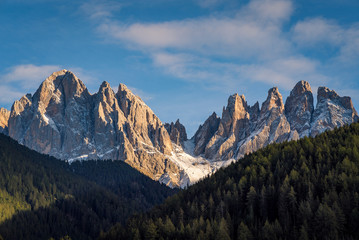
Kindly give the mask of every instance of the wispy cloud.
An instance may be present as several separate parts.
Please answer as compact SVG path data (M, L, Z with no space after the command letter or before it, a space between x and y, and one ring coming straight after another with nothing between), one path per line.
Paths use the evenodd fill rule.
M18 99L22 96L24 95L24 93L19 91L16 89L12 87L4 85L0 85L0 103L2 103L2 107L4 106L3 104L10 106L14 101Z
M17 65L9 68L4 71L0 76L0 103L5 104L10 104L17 100L22 96L29 92L34 92L39 87L42 82L54 72L61 70L64 67L57 65L42 65L26 64L24 65ZM96 82L98 79L87 71L85 71L81 68L75 67L71 67L67 69L72 71L87 85L92 86L91 84ZM93 90L98 90L96 89L90 89Z
M113 16L113 12L120 10L122 6L122 4L116 1L112 1L106 0L108 1L94 0L90 0L81 5L80 10L92 19L96 20L101 19L105 19Z
M315 76L316 65L308 59L296 56L291 43L284 35L281 25L290 18L294 8L292 2L288 0L253 0L237 11L236 15L230 18L226 17L207 17L155 23L139 23L127 24L116 21L108 20L99 25L98 30L106 36L117 40L131 48L141 50L152 58L155 65L162 68L167 73L184 80L195 82L203 82L205 87L230 89L248 80L264 82L268 84L278 84L282 87L292 87L296 76L293 72L299 70L294 66L305 67L300 70L310 76ZM199 1L202 6L219 4L217 1ZM229 62L216 60L217 57L222 58L231 58ZM284 73L282 67L288 65Z
M359 56L359 22L349 26L342 26L333 20L323 18L319 18L313 18L298 22L292 29L294 42L300 46L298 47L313 49L324 44L334 48L333 55L334 60L346 63L347 64L354 60L358 60ZM330 49L327 51L330 52Z
M141 52L152 59L154 66L162 69L165 73L190 82L203 83L204 88L223 88L230 89L248 81L265 83L270 86L274 85L287 90L292 88L296 82L303 79L309 81L314 85L323 85L334 81L328 70L328 61L332 65L359 57L359 24L345 27L334 21L320 17L302 20L297 22L289 22L296 7L292 0L251 0L246 4L241 6L232 17L224 17L220 15L211 15L204 17L158 22L124 22L110 18L99 22L97 29L105 38L113 40L130 49ZM313 49L325 45L336 49L327 60L317 59L310 54L304 55L302 50ZM209 8L222 4L226 1L210 0L196 0L201 7Z
M291 2L284 0L252 0L249 5L238 11L237 16L232 18L224 18L210 17L155 23L135 23L130 25L115 21L106 21L99 26L98 30L105 35L118 40L128 45L148 51L155 50L172 49L180 51L187 51L196 52L203 55L234 56L245 58L250 57L267 58L271 55L285 54L288 51L289 45L287 41L281 37L281 31L278 23L286 20L292 11L292 7Z
M54 65L46 65L38 66L31 64L24 65L20 65L14 66L6 70L7 73L0 77L2 84L18 83L26 89L30 89L38 85L44 80L52 73L61 69L60 66Z
M319 44L323 44L324 43L334 45L339 45L343 43L344 37L344 31L336 22L332 21L322 18L313 18L302 21L298 22L293 28L293 38L296 43L303 47L315 47Z
M40 84L43 81L52 73L61 69L56 65L43 65L39 66L31 64L26 64L24 65L19 65L8 68L0 77L0 103L8 106L12 104L16 100L17 100L22 96L30 91L34 91Z

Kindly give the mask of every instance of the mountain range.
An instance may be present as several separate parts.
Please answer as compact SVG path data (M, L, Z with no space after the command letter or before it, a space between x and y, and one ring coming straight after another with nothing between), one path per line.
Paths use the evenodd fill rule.
M202 124L192 138L188 140L185 128L178 120L174 123L163 123L145 103L142 99L131 92L124 84L120 84L116 93L106 81L102 83L97 93L91 94L82 81L69 71L62 70L54 73L43 82L34 94L27 94L13 104L11 111L1 108L0 113L0 131L33 150L72 162L77 160L94 159L111 159L124 161L144 174L171 187L185 187L246 155L270 144L299 139L305 136L315 136L319 133L357 121L359 117L349 97L340 97L336 92L325 87L318 87L317 103L315 108L311 87L308 82L302 81L298 82L284 103L278 88L269 89L267 98L260 107L258 102L252 106L248 105L243 95L234 94L229 97L227 106L223 110L221 119L214 113Z

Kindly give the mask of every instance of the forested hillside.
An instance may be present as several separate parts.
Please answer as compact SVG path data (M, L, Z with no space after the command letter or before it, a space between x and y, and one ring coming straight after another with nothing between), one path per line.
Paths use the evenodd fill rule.
M324 133L314 138L306 137L302 140L270 145L266 148L246 156L237 162L196 184L166 200L165 204L155 208L147 214L132 218L125 227L118 224L105 234L102 234L101 239L236 239L359 239L359 124L357 123Z
M0 235L5 239L48 239L52 237L56 239L66 236L76 239L95 239L102 231L106 231L117 222L124 222L130 215L146 210L154 205L163 202L166 197L176 192L146 177L123 162L119 161L98 161L76 162L70 165L63 161L32 151L0 133Z

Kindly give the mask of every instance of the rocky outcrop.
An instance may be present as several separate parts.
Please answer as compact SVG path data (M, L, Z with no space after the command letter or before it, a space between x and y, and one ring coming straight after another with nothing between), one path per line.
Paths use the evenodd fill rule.
M317 101L317 105L312 117L311 131L310 134L311 136L315 136L320 133L333 128L342 126L353 122L358 121L358 115L353 105L350 97L340 97L336 92L325 87L319 87L318 90Z
M8 122L10 115L10 111L4 108L0 108L0 133L7 134L8 134Z
M281 94L279 93L278 88L273 88L268 91L268 95L266 101L262 105L258 118L257 122L254 122L254 127L251 133L246 137L236 146L237 148L236 159L243 157L243 156L259 149L266 146L271 143L276 142L282 142L288 140L291 136L291 132L290 125L286 118L284 114L284 106Z
M179 122L179 119L177 119L177 120L175 123L171 122L171 124L167 123L165 123L164 127L165 127L170 136L171 141L176 144L182 146L183 146L184 142L187 141L187 135L185 127Z
M180 181L179 167L168 159L172 152L172 145L170 137L161 121L143 101L132 93L125 85L120 84L116 94L107 82L103 82L96 94L90 94L85 85L71 71L63 70L54 73L44 81L33 96L29 94L14 103L11 112L8 123L9 135L23 144L37 151L71 161L81 159L104 159L123 160L138 170L156 180L160 179L162 175L170 176L169 185L177 187Z
M311 119L313 114L314 109L313 96L311 88L308 82L304 81L301 81L297 83L287 99L285 105L285 114L290 124L293 131L297 131L300 137L308 136L310 132L311 123Z
M215 134L210 140L207 145L204 153L206 158L227 159L233 158L235 154L236 150L236 146L240 139L248 134L248 127L250 123L250 115L248 111L249 107L243 95L241 95L235 94L229 97L227 107L223 109L222 118L220 121L218 129Z
M203 125L200 125L198 130L196 132L192 139L194 140L195 147L194 150L194 155L198 155L202 154L205 150L206 146L218 129L220 123L220 119L214 111L213 114L205 121Z
M195 149L194 154L203 156L216 161L226 160L231 158L238 159L271 143L277 143L290 140L296 140L305 136L314 136L321 132L351 123L358 120L358 116L349 97L340 97L335 92L323 87L318 88L318 103L314 111L313 96L309 83L304 81L299 81L291 92L284 106L282 97L277 88L273 88L268 91L268 96L260 110L258 102L251 107L246 104L244 96L236 94L230 96L228 102L227 107L223 109L222 119L215 119L220 122L218 126L204 132L201 125L194 137ZM206 136L204 139L199 136Z
M0 131L7 134L21 143L37 151L70 161L86 159L105 159L122 160L148 176L172 187L179 186L184 187L197 181L203 177L236 160L271 143L298 139L305 136L314 136L324 131L357 121L359 117L349 97L341 97L335 92L324 87L318 88L318 100L315 110L313 104L313 95L309 83L300 80L291 92L284 105L282 97L277 88L269 89L267 98L260 108L258 102L250 107L243 95L234 94L230 96L220 118L214 113L201 125L193 137L188 141L185 128L178 120L174 123L164 124L142 100L131 92L125 85L120 84L116 93L106 81L102 83L97 93L91 95L81 80L69 71L63 70L54 73L44 81L34 95L28 94L14 103L10 112L5 109L0 109Z

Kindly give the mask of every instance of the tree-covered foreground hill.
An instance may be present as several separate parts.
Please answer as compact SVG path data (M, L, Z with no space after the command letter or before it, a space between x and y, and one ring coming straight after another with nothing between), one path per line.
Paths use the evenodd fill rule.
M181 192L167 199L165 203L146 214L131 218L124 227L119 223L100 238L102 239L222 239L359 239L359 124L357 123L330 132L326 132L314 138L307 138L297 141L271 145L262 150L246 156L237 162Z
M142 212L157 204L162 203L166 197L176 192L148 178L121 161L92 161L76 162L70 165L63 161L32 151L0 133L0 236L5 239L59 239L67 235L72 239L96 239L102 231L106 231L117 222L124 222L132 214Z

